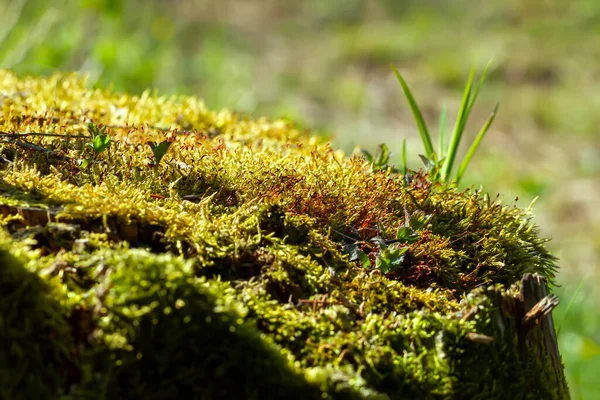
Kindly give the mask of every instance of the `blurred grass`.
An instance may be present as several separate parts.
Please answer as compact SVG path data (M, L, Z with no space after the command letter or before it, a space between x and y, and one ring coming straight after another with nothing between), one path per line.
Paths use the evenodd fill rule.
M517 196L522 207L539 195L534 212L545 236L554 238L549 245L561 259L558 293L563 302L553 315L561 327L560 343L573 398L600 398L600 387L594 380L600 369L600 267L600 214L597 209L600 194L600 65L592 61L599 58L600 4L595 0L510 0L475 6L470 1L414 0L341 0L290 2L283 0L54 0L0 0L0 66L25 74L49 74L58 70L77 70L89 74L91 83L137 93L151 86L165 93L195 94L205 99L211 108L228 107L247 114L290 118L333 137L336 145L350 152L357 143L372 151L382 141L394 151L398 165L402 138L408 140L409 165L418 167L419 136L389 65L393 63L408 81L428 122L434 120L445 103L450 117L456 114L460 93L473 63L481 70L492 56L496 61L465 133L471 141L498 99L502 108L464 178L464 185L481 184L492 194L501 193L508 204ZM565 316L566 309L581 282L582 288Z

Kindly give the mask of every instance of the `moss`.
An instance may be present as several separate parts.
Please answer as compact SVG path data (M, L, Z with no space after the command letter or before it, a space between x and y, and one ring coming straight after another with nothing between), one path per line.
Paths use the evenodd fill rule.
M97 311L98 325L93 333L95 344L87 359L95 373L80 385L79 392L96 392L100 387L102 395L95 398L177 398L181 397L202 398L241 398L256 399L268 397L283 398L319 398L319 386L309 382L297 371L290 367L274 346L261 340L260 335L244 319L246 308L234 298L234 292L228 283L207 283L206 279L194 279L192 264L168 255L156 257L142 250L104 252L95 256L105 259L109 269L103 272L102 286L107 290L96 299L101 308Z
M562 391L546 391L541 375L551 361L539 355L534 366L523 365L515 329L498 330L491 301L495 295L475 288L495 285L502 298L515 298L514 286L526 272L537 272L552 280L557 266L531 222L530 211L504 205L472 190L459 193L415 174L410 184L388 171L374 172L365 160L346 156L284 121L251 120L225 110L213 113L200 100L189 97L130 96L99 89L89 91L78 77L59 75L47 78L20 78L1 70L2 132L46 132L61 136L1 136L0 154L16 162L3 168L0 180L0 211L5 217L5 253L20 251L24 260L16 264L24 277L0 282L36 282L35 292L49 301L18 296L9 304L2 300L3 319L13 307L33 307L36 323L52 325L64 341L48 343L42 359L60 366L49 372L40 366L40 391L47 397L60 392L71 398L370 398L508 398L531 392L545 398L561 398ZM381 242L401 231L411 235L395 245L407 248L387 274L378 269L376 259L382 256ZM89 148L84 121L111 126L109 149L97 155ZM158 165L147 143L166 141L173 143ZM350 247L363 250L369 260L352 262L344 250ZM489 335L494 345L472 342L477 335ZM476 318L465 318L473 307L478 310ZM42 339L24 335L23 344ZM24 147L17 139L39 147ZM94 160L85 168L80 160Z
M57 300L53 288L36 274L28 270L24 264L25 257L17 252L13 253L3 231L0 235L0 291L2 298L0 305L0 398L23 399L53 399L74 380L78 378L78 368L73 352L75 350L66 321L63 317L66 311Z

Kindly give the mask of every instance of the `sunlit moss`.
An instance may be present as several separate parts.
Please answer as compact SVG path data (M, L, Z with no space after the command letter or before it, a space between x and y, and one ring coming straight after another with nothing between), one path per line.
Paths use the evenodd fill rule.
M514 352L504 357L496 356L481 376L464 370L478 363L485 352L465 339L467 332L488 332L492 320L462 320L462 316L475 300L463 300L478 286L495 284L508 290L527 272L538 272L552 279L556 267L526 210L504 206L475 191L460 193L432 184L417 174L411 184L385 171L374 172L366 161L334 151L330 146L282 121L249 120L228 111L210 112L199 99L188 97L161 97L151 92L130 96L99 89L89 90L77 75L19 79L6 70L0 73L2 133L54 133L62 136L2 136L0 155L14 163L0 165L0 209L3 215L22 214L21 220L3 219L3 250L25 274L54 289L50 293L62 318L63 354L78 372L69 385L59 379L62 367L45 387L49 397L59 393L76 398L87 395L103 398L237 398L377 398L505 398L526 390L522 378L504 386L506 363L517 363ZM376 266L378 250L371 240L393 238L400 228L414 230L399 268L384 275ZM78 161L90 156L85 122L110 125L111 145L84 168ZM165 157L157 165L148 142L173 141ZM370 263L351 262L343 250L349 243L363 249ZM12 394L19 388L14 383L6 388Z

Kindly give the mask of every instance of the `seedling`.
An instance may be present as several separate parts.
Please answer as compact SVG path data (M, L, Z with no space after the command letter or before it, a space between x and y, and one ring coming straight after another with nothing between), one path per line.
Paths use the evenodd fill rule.
M369 151L362 149L361 152L366 160L370 162L373 171L378 171L391 169L389 171L395 173L399 172L396 168L388 166L388 162L391 154L386 144L380 144L376 153L373 156Z
M362 265L365 269L370 269L370 261L369 256L360 248L362 243L364 246L364 242L359 242L357 241L352 243L344 245L343 248L343 253L349 255L349 261L360 261Z
M96 156L98 155L107 149L110 143L110 137L107 133L107 126L99 126L91 122L88 125L88 131L91 136L92 142L87 145L92 148Z
M349 255L349 261L360 261L363 267L368 270L371 266L371 261L365 249L371 252L375 255L375 267L385 274L400 269L404 260L406 251L409 249L409 245L418 241L421 237L419 231L425 227L432 216L418 211L411 214L405 208L405 215L404 226L399 227L394 238L388 239L387 234L382 225L378 226L378 234L367 242L359 240L354 237L342 234L346 239L350 239L351 242L343 246L343 252Z
M92 122L88 122L87 127L88 131L91 141L85 145L89 147L93 150L93 155L91 158L81 159L79 161L79 165L80 169L84 169L94 162L95 162L99 154L100 154L106 150L110 144L110 137L107 132L107 126L97 125Z
M388 245L383 241L378 241L379 251L376 260L376 267L384 274L398 270L404 261L405 253L408 250L408 246L402 246L396 242Z
M166 140L159 143L152 142L148 141L147 143L151 149L153 153L155 163L154 164L155 166L159 166L158 165L168 150L170 146L172 143L172 141Z

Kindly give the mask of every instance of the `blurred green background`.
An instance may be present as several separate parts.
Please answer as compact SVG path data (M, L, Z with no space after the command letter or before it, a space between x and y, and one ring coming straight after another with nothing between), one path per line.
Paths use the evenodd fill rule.
M481 185L491 194L501 193L504 202L526 207L538 195L534 213L543 236L553 238L549 245L561 261L557 292L563 302L554 313L560 344L573 398L600 399L600 384L595 380L600 372L600 211L600 111L600 3L596 0L506 0L502 2L423 0L307 0L300 2L281 0L12 0L0 0L0 67L13 69L21 74L50 74L57 71L75 70L88 73L90 85L112 85L116 90L137 93L151 87L165 94L178 93L198 95L213 109L225 107L254 116L286 117L332 138L335 145L351 153L357 144L371 151L383 141L395 152L397 165L402 138L408 139L410 167L417 168L422 147L408 107L390 68L391 62L405 75L433 131L442 105L455 115L469 70L474 64L481 70L491 57L495 57L493 70L474 109L467 140L472 139L498 100L501 110L464 178L464 186Z

